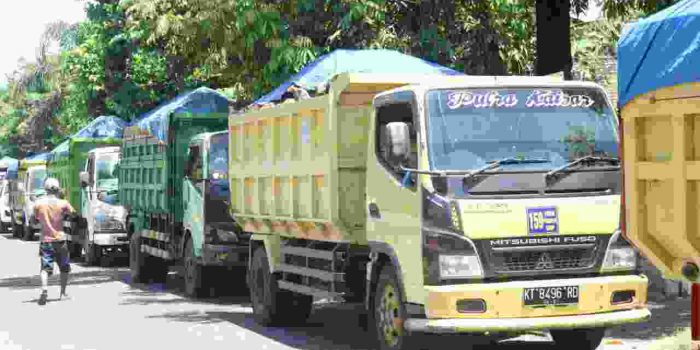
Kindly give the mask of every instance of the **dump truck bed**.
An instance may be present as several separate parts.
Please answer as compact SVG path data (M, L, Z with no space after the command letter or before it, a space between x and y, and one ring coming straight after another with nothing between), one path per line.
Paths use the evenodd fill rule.
M135 126L130 127L125 130L119 172L119 194L121 202L128 209L148 214L172 214L177 218L183 218L182 184L187 147L190 138L196 134L204 132L225 130L227 121L226 113L208 113L199 115L190 113L183 114L175 113L164 118L168 132L167 142L162 141L154 135Z
M621 112L623 131L623 156L625 189L626 233L650 261L669 277L680 278L684 257L700 257L700 141L700 83L691 83L661 89L639 96L624 106Z
M84 170L87 157L89 151L96 148L121 145L122 140L118 138L97 139L85 138L74 138L67 141L64 147L57 149L52 152L52 158L48 163L47 170L48 176L57 178L65 192L66 198L80 215L82 208L81 201L81 190L79 178L80 172Z
M331 241L366 242L365 177L366 157L372 99L378 93L393 88L431 79L425 76L365 74L341 74L332 83L328 94L271 108L232 115L229 119L229 177L231 192L230 212L249 232L276 233L286 236ZM444 75L432 79L448 79Z

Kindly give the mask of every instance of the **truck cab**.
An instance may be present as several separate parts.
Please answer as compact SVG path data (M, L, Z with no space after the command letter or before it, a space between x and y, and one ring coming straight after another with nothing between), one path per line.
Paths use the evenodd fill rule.
M102 257L108 257L126 256L128 252L128 242L125 223L126 213L124 207L119 204L118 183L118 169L121 153L119 146L97 148L89 151L84 171L80 172L81 198L82 211L87 225L87 230L81 230L85 234L81 238L85 262L91 265L101 260Z
M203 268L210 269L214 267L224 268L245 267L248 250L247 234L241 232L240 228L228 213L229 188L228 177L228 145L229 137L227 131L197 134L189 141L185 169L185 175L182 186L184 206L184 229L191 238L193 251L191 255L185 254L185 271L186 277L196 269L195 277L201 279L203 275L198 271Z
M21 189L23 189L21 197L23 212L23 240L33 240L35 235L39 232L41 228L40 224L34 215L34 205L37 199L45 196L44 183L47 176L46 166L44 165L29 166L24 174L22 181Z

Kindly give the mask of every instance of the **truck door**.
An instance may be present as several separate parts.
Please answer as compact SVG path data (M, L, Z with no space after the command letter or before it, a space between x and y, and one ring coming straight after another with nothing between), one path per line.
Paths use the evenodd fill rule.
M404 122L408 124L412 152L408 164L402 164L408 168L417 168L418 156L417 132L419 124L415 104L415 96L411 91L392 94L390 99L386 99L375 101L376 117L373 121L371 139L369 143L367 173L367 204L366 202L368 237L371 246L381 249L395 258L394 262L403 281L406 297L415 299L409 301L418 302L415 298L423 281L421 254L420 211L420 197L415 175L406 176L405 172L387 156L387 150L381 145L381 136L386 125L391 122Z
M199 256L203 238L203 229L204 225L203 221L204 195L204 161L205 153L202 142L198 141L189 145L185 167L185 177L183 182L184 222L185 229L190 232L192 237L195 256Z
M81 212L86 220L88 225L87 230L83 230L80 235L85 235L82 239L86 238L91 242L93 238L91 233L94 232L92 226L94 222L94 218L93 201L97 199L95 191L96 182L95 179L95 153L90 153L87 160L85 170L88 174L89 178L89 184L87 187L81 188Z

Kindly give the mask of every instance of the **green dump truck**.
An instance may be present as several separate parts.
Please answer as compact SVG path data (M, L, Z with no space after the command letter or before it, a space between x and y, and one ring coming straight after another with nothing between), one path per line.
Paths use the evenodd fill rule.
M88 156L88 152L96 148L121 145L122 140L119 138L88 138L72 137L60 144L50 152L51 156L47 166L48 176L57 178L65 195L65 199L73 206L79 216L77 224L81 227L87 227L86 214L83 204L83 196L84 196L79 177L80 172L84 170ZM72 257L78 257L82 255L83 247L83 240L85 232L74 225L70 225L65 231Z
M560 349L596 349L602 340L605 327L644 321L651 316L646 306L647 278L639 273L634 250L620 234L620 173L616 117L604 90L596 84L531 77L456 77L366 74L339 74L331 81L328 94L232 116L229 121L231 215L251 236L248 280L254 315L265 325L304 320L311 311L314 298L363 303L379 349L404 349L410 346L410 333L516 334L533 330L548 330Z
M125 131L119 174L119 198L128 211L129 252L131 277L134 282L164 281L170 265L184 269L185 291L188 296L195 297L210 293L219 273L244 274L247 258L247 239L227 213L228 187L227 177L228 137L227 133L228 99L211 89L201 88L183 95L144 116ZM239 278L239 284L245 286L244 278ZM231 277L224 280L236 283Z

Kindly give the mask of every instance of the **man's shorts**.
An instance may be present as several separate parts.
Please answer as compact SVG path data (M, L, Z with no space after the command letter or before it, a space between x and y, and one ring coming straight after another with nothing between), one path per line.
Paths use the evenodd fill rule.
M54 262L58 264L61 273L67 273L71 271L70 262L70 256L67 241L59 241L55 242L49 243L40 242L41 271L47 271L49 275L53 275L53 268Z

